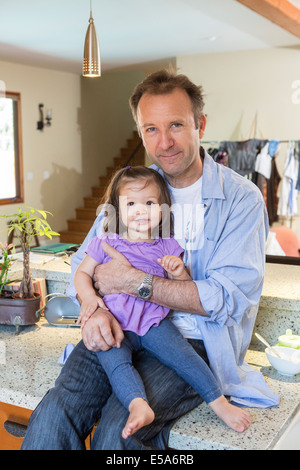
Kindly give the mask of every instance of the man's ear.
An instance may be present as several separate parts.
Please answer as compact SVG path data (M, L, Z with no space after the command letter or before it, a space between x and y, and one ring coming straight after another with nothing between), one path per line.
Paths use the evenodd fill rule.
M203 114L202 113L199 119L199 134L201 140L204 136L207 122L206 118L207 117Z

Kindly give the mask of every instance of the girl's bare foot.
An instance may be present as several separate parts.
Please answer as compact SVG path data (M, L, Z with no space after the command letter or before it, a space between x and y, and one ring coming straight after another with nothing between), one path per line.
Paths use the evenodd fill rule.
M209 405L218 416L232 429L238 432L243 432L250 425L251 419L250 414L245 410L229 403L225 397L222 396L217 399L209 403Z
M153 421L155 416L153 411L144 399L140 398L136 398L131 401L129 406L129 410L130 414L125 426L122 432L122 437L125 439L132 435L139 429L149 424Z

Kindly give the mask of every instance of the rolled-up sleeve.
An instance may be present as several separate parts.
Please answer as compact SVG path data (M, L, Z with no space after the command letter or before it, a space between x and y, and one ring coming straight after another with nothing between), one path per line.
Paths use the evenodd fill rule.
M262 290L265 268L265 250L266 234L269 227L264 200L256 194L250 193L231 208L230 214L223 214L226 220L222 220L222 212L220 210L218 222L220 229L215 240L206 240L206 245L210 255L205 267L204 278L200 280L194 279L203 308L209 316L205 320L216 322L221 326L231 326L240 323L246 310L258 304Z

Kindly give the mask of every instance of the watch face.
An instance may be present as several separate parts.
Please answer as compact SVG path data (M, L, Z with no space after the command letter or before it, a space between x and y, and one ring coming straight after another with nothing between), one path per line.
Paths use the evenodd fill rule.
M145 286L141 286L139 289L139 297L144 298L142 299L146 299L150 297L151 293L151 289L149 287Z

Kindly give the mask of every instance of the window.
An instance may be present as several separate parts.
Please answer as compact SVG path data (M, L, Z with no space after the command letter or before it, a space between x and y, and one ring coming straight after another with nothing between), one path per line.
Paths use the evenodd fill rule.
M21 128L21 97L20 93L6 92L5 96L0 96L0 205L23 202L24 198L23 185L23 170L22 151Z

